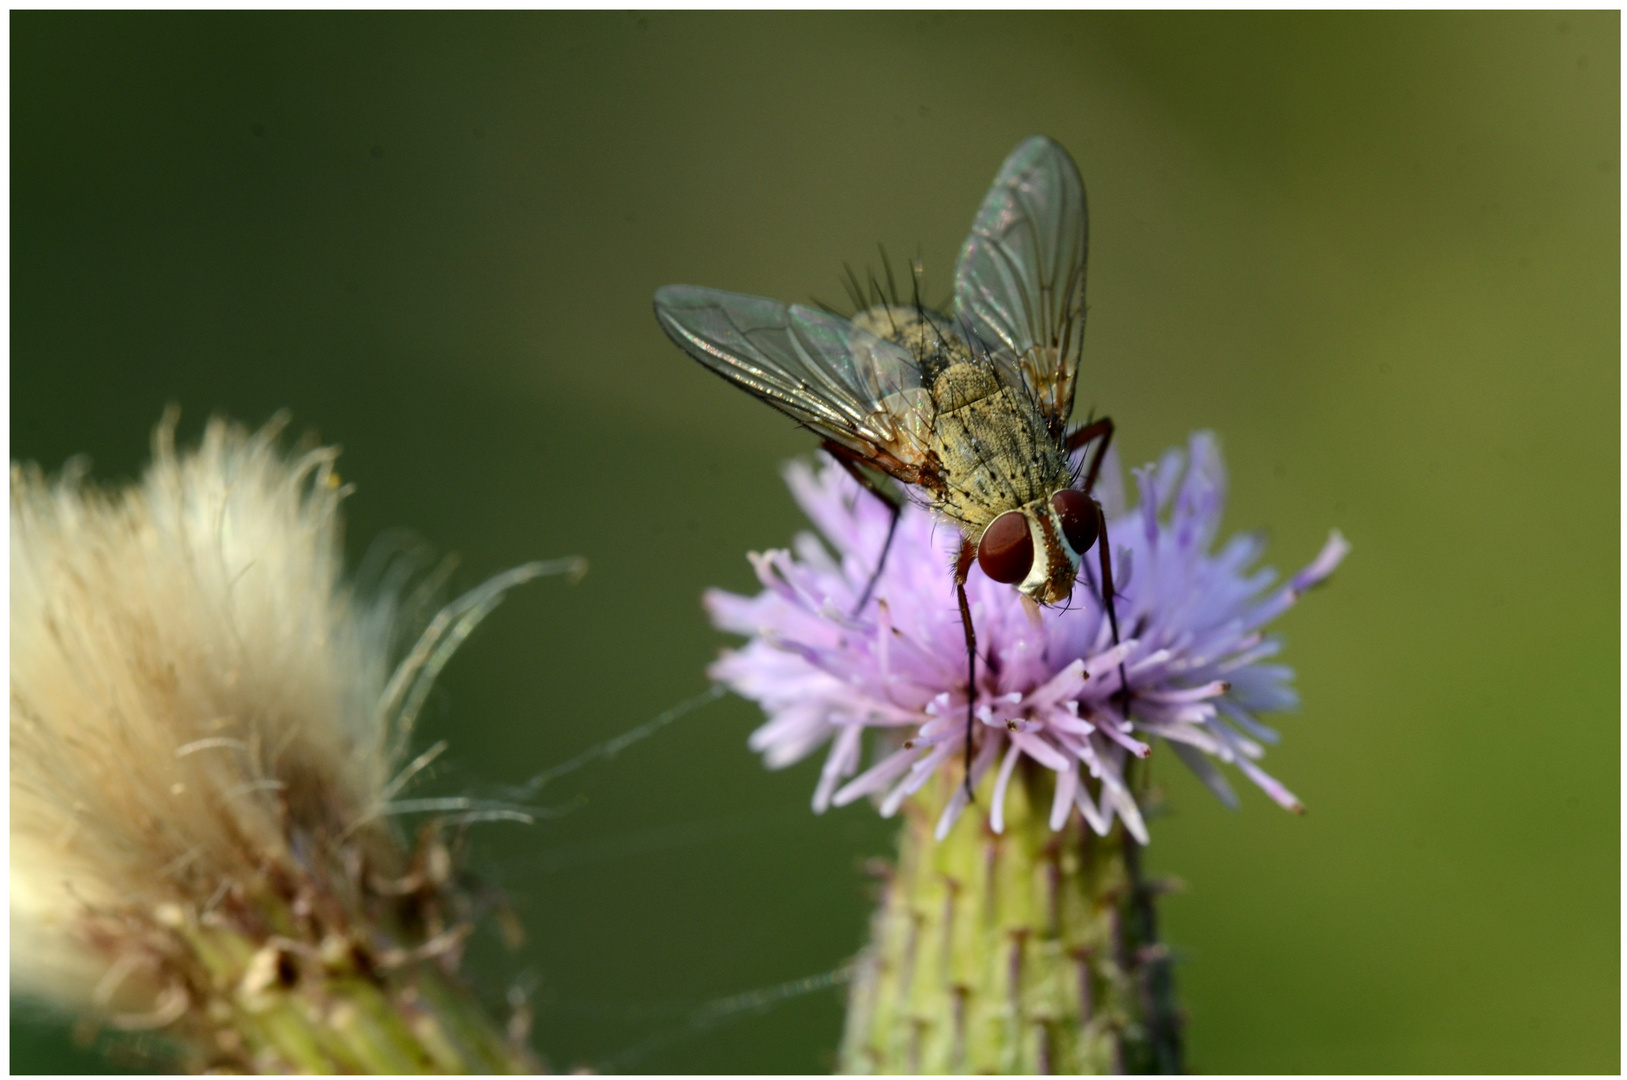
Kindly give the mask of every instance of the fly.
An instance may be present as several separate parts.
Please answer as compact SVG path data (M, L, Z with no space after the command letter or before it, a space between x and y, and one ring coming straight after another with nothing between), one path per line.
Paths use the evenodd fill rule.
M882 571L902 506L899 496L868 475L866 467L899 481L907 494L959 528L961 536L953 577L967 648L965 776L969 796L974 736L976 637L965 587L974 562L990 579L1016 587L1028 605L1055 605L1070 597L1086 552L1098 548L1103 600L1116 646L1119 640L1105 517L1092 492L1114 428L1107 416L1069 430L1083 332L1088 223L1084 186L1075 163L1061 146L1042 135L1027 139L1007 157L979 209L956 265L952 315L887 298L848 319L817 309L694 286L665 286L654 294L655 315L672 340L705 366L816 432L824 449L892 512L887 537L854 614L864 611ZM1070 464L1070 455L1089 445L1092 452L1081 477ZM1121 662L1119 703L1125 710L1129 692Z

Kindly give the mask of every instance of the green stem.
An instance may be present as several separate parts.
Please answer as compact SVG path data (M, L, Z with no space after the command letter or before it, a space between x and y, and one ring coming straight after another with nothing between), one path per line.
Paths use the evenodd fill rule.
M173 1034L184 1057L179 1064L195 1070L395 1074L533 1073L541 1067L525 1048L510 1041L469 992L432 958L407 959L388 967L371 963L357 964L354 953L339 950L328 956L318 949L264 940L237 927L171 919L173 969L186 972L192 1006Z
M1004 833L994 834L977 806L968 811L941 844L931 832L958 779L950 774L934 780L907 804L897 865L889 877L854 981L839 1066L848 1073L1094 1073L1180 1070L1179 1033L1173 1007L1167 952L1152 938L1152 892L1138 882L1134 843L1119 830L1098 838L1073 814L1062 832L1051 832L1047 820L1053 789L1052 773L1024 762L1006 792ZM988 808L993 778L978 793L979 807Z

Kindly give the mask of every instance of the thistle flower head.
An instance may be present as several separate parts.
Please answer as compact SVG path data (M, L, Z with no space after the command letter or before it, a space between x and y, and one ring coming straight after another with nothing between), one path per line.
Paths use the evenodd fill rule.
M973 785L996 769L989 824L1000 832L1006 788L1022 758L1057 774L1050 826L1059 830L1075 807L1100 835L1118 819L1143 844L1149 837L1126 775L1126 766L1161 740L1224 802L1235 806L1236 796L1215 761L1235 767L1284 807L1299 810L1299 800L1255 763L1278 737L1257 716L1295 707L1290 668L1269 662L1282 645L1264 629L1306 589L1328 577L1349 548L1336 531L1312 563L1281 586L1271 570L1254 568L1264 546L1259 536L1239 535L1214 550L1226 488L1215 438L1198 433L1184 453L1171 449L1157 464L1135 471L1139 504L1127 508L1116 456L1110 451L1095 492L1108 517L1117 613L1124 637L1116 647L1100 600L1094 551L1087 554L1070 605L1030 614L1016 590L973 572L966 586L978 642ZM761 705L770 719L749 740L771 769L789 765L830 744L812 802L815 812L873 795L888 816L941 769L959 769L965 735L966 655L951 566L959 536L916 506L906 506L871 603L853 615L886 537L889 513L836 466L793 463L786 472L791 489L830 547L805 532L791 549L750 555L764 590L751 598L713 590L705 598L715 625L752 640L716 661L711 676ZM948 802L936 827L941 839L967 806L964 789ZM1128 716L1121 712L1119 665L1123 665L1130 690ZM864 767L866 731L872 731L869 767Z
M11 480L11 861L12 975L15 988L74 1009L93 1008L124 1028L162 1028L194 1048L192 1067L303 1069L492 1065L489 1059L449 1050L442 1059L390 1056L391 1035L363 1025L359 1001L396 1000L388 974L432 953L449 968L463 934L446 851L427 832L415 849L401 840L388 819L413 718L446 655L510 584L546 569L538 564L508 574L446 609L397 665L402 620L391 595L362 600L343 580L336 449L322 448L289 458L277 445L278 424L254 434L216 419L194 453L176 454L171 420L155 434L153 463L142 481L126 489L97 489L73 471L51 482L32 466L13 466ZM292 995L303 995L289 1020L265 1019Z

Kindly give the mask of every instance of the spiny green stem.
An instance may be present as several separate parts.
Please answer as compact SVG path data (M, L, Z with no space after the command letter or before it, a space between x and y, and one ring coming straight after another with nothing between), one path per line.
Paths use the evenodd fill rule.
M975 808L938 844L931 832L957 781L951 774L935 780L907 804L897 865L884 875L881 902L872 925L872 940L856 971L839 1065L847 1073L1103 1073L1129 1071L1179 1071L1181 1054L1167 950L1156 943L1152 892L1139 881L1133 842L1117 829L1106 838L1093 835L1074 814L1063 831L1052 833L1046 820L1053 792L1050 772L1024 764L1006 794L1004 833L994 834ZM981 807L990 805L992 776L978 795Z

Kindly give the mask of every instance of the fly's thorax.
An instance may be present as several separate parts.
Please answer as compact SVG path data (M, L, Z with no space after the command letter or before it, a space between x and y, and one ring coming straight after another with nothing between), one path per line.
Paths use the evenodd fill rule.
M971 362L949 365L930 386L935 408L931 442L943 470L944 488L938 499L940 512L962 523L973 538L999 514L1045 499L1069 482L1070 472L1064 452L1051 437L1047 426L1027 396L1002 381L992 364Z
M899 305L878 305L857 313L851 320L856 327L907 348L916 360L924 393L922 442L932 451L941 474L941 484L933 491L935 509L960 525L968 537L975 540L985 527L1003 512L1043 501L1070 481L1066 457L1026 390L1011 384L986 351L966 342L948 317L922 308Z
M994 410L1006 411L1008 407L1003 400L992 401L1009 392L999 379L992 365L965 361L948 364L929 384L936 409L940 414L953 413L988 402L984 415L986 422L996 419L997 414Z
M944 369L955 363L963 362L970 357L970 349L956 332L952 321L944 315L923 308L900 305L879 305L857 313L850 319L854 326L907 349L915 359L925 385L930 385Z

